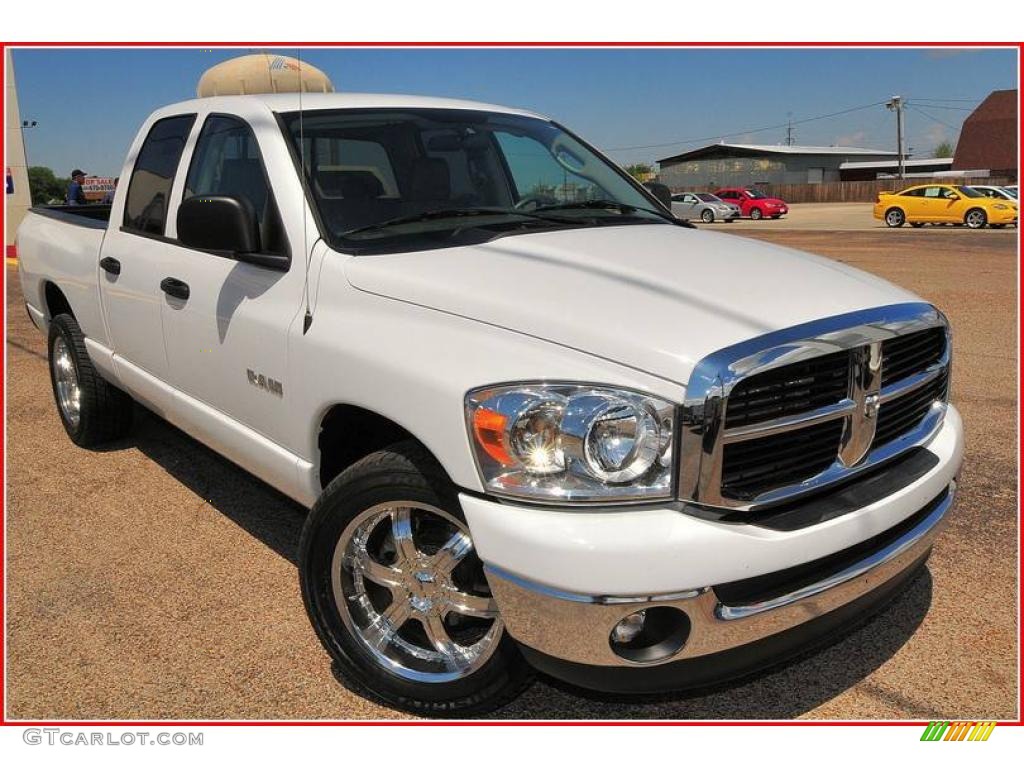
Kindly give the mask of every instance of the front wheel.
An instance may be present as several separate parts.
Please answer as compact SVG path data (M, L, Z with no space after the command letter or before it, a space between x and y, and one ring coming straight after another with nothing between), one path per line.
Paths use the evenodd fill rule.
M760 208L751 208L750 215L751 220L759 220L763 218L763 213Z
M702 222L709 224L714 222L715 219L714 212L709 209L704 209L701 214L701 218Z
M971 229L980 229L985 227L987 223L987 216L984 210L977 208L975 208L968 211L964 218L964 224Z
M343 676L360 689L394 707L422 715L452 717L484 714L512 700L530 681L531 673L513 640L506 633L450 480L429 453L414 441L405 441L368 456L349 468L328 485L307 519L300 542L300 577L304 601L314 629Z

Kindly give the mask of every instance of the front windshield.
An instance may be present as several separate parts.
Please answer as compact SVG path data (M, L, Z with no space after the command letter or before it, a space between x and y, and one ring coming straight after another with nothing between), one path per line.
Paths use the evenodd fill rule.
M979 198L986 197L986 195L979 191L971 187L965 186L961 186L956 188L960 192L967 198Z
M1016 188L1003 187L1002 190L1007 194L1014 199L1018 199L1018 189Z
M759 191L751 189L746 190L748 196L752 199L766 199L766 195Z
M388 243L407 248L444 246L540 229L671 222L670 218L624 174L553 122L524 116L468 110L430 109L308 111L288 114L282 118L297 151L301 151L309 188L327 237L341 247L357 250Z
M712 194L708 193L699 193L697 196L701 201L714 203L715 202L722 202L719 198Z

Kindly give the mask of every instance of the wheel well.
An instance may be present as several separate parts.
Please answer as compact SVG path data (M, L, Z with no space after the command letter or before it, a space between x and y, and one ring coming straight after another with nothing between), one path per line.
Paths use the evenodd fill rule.
M368 455L393 443L414 437L407 430L389 419L372 411L351 405L335 405L327 412L321 422L318 442L320 453L320 477L321 487L326 487L331 480L352 464Z
M48 315L51 319L61 314L69 314L74 318L74 313L66 297L59 287L54 282L47 282L44 291L44 298Z

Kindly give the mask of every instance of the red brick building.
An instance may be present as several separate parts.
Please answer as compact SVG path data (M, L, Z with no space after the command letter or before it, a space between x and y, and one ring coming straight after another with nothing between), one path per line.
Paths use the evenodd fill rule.
M964 121L954 155L952 170L989 170L993 176L1007 176L1016 179L1018 175L1018 163L1017 144L1019 134L1017 100L1017 89L993 91Z

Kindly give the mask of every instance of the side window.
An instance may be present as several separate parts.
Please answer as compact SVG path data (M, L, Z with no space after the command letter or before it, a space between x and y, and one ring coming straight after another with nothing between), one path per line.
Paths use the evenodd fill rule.
M256 139L249 126L238 118L220 115L211 115L206 120L198 139L186 180L184 197L224 195L248 200L255 212L260 233L261 251L273 253L285 253L284 238L279 215L269 190L264 169Z
M913 189L901 193L901 196L914 197L919 197L923 196L924 188L919 188Z
M176 171L188 136L195 120L195 115L183 115L159 120L151 128L138 155L129 184L123 221L124 228L149 234L164 235L168 203Z
M940 187L931 186L924 189L924 197L929 198L940 198L945 196L942 188Z

